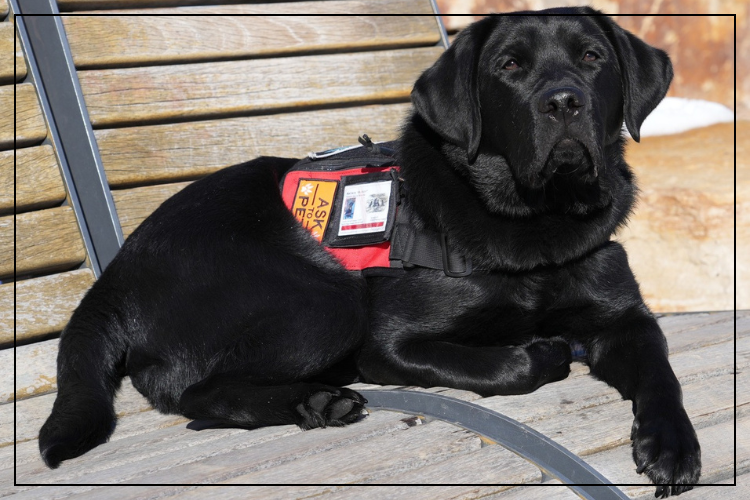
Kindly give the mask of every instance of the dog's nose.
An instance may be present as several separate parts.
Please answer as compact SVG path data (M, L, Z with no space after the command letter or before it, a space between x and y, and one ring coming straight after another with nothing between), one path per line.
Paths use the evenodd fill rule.
M544 93L540 98L538 108L541 113L546 114L553 119L557 119L562 117L567 121L580 115L580 108L584 107L585 103L585 99L583 94L579 89L572 87L564 87L552 89Z

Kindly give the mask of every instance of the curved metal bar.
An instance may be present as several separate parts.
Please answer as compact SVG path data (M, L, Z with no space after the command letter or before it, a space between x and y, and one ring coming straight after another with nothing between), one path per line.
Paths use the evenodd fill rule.
M475 404L436 394L404 390L389 391L367 390L358 390L368 401L366 406L372 409L392 410L427 416L454 424L492 440L538 466L542 471L564 483L578 495L588 500L624 500L628 498L623 492L611 484L607 479L585 462L565 448L529 427L504 415Z

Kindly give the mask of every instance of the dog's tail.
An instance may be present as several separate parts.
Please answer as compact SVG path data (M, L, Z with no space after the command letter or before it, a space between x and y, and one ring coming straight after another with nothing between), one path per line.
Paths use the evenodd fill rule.
M122 379L126 348L124 331L117 319L119 315L114 313L111 300L105 300L107 291L101 288L99 280L84 298L61 335L57 363L57 376L58 392L51 414L41 429L39 436L39 447L42 458L50 468L57 468L63 460L74 458L107 441L115 427L114 397Z

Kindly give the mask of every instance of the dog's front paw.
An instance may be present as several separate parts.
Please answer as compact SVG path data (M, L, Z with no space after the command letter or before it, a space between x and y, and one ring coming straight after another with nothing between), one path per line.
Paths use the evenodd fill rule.
M664 409L637 413L631 435L633 450L633 457L639 474L645 473L657 487L655 497L664 498L691 490L698 481L701 469L701 452L697 436L684 409L680 407L670 411Z
M331 426L342 426L353 422L358 419L367 400L358 393L349 389L320 386L318 389L306 395L302 401L295 408L299 416L298 425L304 429Z
M534 390L548 383L564 379L570 374L570 365L572 361L571 349L568 343L562 339L552 338L554 339L536 341L524 347L529 357L530 376Z

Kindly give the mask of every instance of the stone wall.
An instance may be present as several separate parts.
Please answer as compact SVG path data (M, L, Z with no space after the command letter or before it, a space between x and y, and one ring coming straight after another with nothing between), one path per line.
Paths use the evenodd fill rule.
M437 0L447 29L455 31L487 13L523 10L535 10L566 5L590 5L611 15L622 26L651 44L667 51L671 56L675 69L675 78L668 95L690 98L703 99L722 103L730 108L734 108L734 16L680 16L676 14L696 13L709 14L737 14L737 119L750 119L750 26L747 21L750 2L742 0L592 0L583 2L579 0ZM626 16L622 14L650 14L639 16ZM666 16L653 16L660 13ZM454 14L473 14L466 16Z

